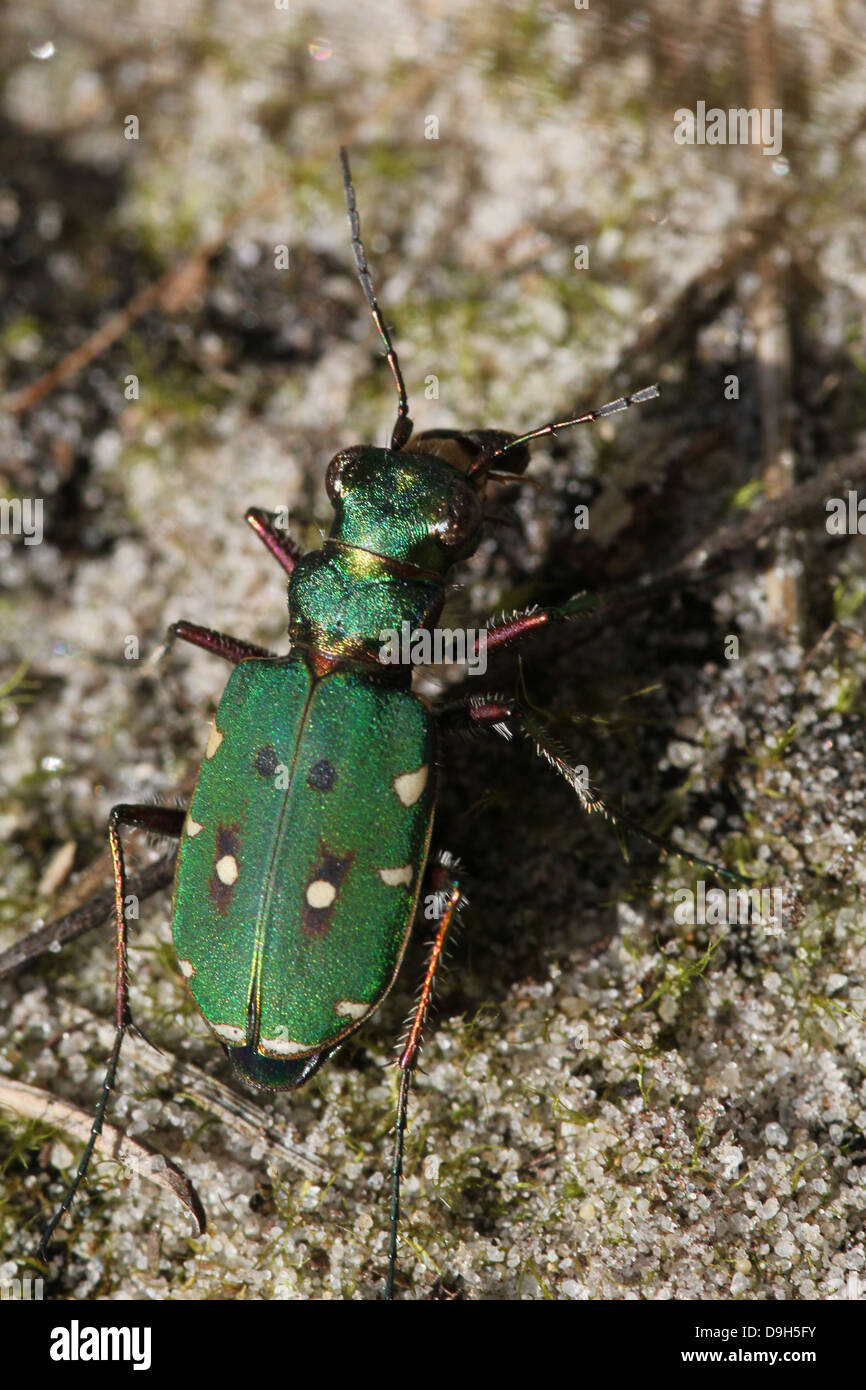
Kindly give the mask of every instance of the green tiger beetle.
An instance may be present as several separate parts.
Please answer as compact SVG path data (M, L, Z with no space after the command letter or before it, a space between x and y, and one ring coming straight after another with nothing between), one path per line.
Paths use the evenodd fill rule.
M382 660L382 631L434 629L452 570L477 550L484 529L487 484L521 478L533 441L657 397L656 385L518 436L498 429L414 432L399 361L377 301L368 268L346 150L339 152L357 273L396 384L398 408L389 448L355 445L334 455L324 481L335 515L322 549L302 555L271 513L251 507L245 518L288 576L289 654L281 656L244 640L181 620L170 625L165 646L181 638L235 666L217 709L190 807L117 804L109 817L116 940L115 1040L89 1138L74 1179L41 1240L40 1255L78 1192L103 1125L125 1034L132 1026L127 970L126 875L121 829L136 828L179 839L172 932L180 970L206 1022L244 1081L266 1091L300 1087L367 1021L395 982L424 884L436 905L436 927L417 1001L402 1048L390 1195L390 1233L385 1298L393 1298L404 1143L410 1086L446 937L463 900L458 862L447 853L431 854L437 763L437 728L446 723L529 737L542 757L571 785L582 806L643 835L664 851L683 853L609 808L561 754L547 731L519 699L475 697L437 707L411 690L411 667ZM491 623L486 632L487 651L511 647L526 635L596 609L596 598L583 592L559 607L537 608ZM706 864L729 879L740 876Z

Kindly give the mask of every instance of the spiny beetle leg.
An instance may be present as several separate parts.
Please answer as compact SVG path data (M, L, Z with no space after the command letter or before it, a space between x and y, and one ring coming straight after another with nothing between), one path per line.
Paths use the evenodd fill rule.
M436 710L437 721L442 728L471 729L482 729L503 727L501 731L507 739L511 737L511 723L517 711L517 702L497 696L472 696L438 706Z
M236 665L244 660L254 658L273 658L276 654L256 644L183 620L179 620L168 627L166 634L166 638L151 660L157 661L167 654L178 639L199 647Z
M538 716L518 699L506 700L499 697L472 696L466 702L456 702L440 707L438 713L441 723L452 726L462 720L465 726L476 729L492 728L509 742L515 732L522 732L535 746L537 752L572 788L586 813L598 813L613 826L632 832L653 845L663 853L681 858L691 865L706 868L715 874L747 887L751 886L750 880L737 873L692 854L673 842L657 836L621 810L613 811L591 784L583 769L572 765Z
M621 810L613 812L580 769L576 769L566 758L553 737L534 713L521 706L519 712L519 719L525 734L535 745L537 753L566 781L578 797L585 811L598 813L614 826L629 830L653 845L665 855L672 855L684 860L691 865L705 868L722 877L745 886L750 886L750 880L737 873L691 853L675 843L654 834Z
M124 1035L132 1025L129 1003L127 962L127 922L125 914L126 878L120 827L141 828L160 835L176 837L181 834L186 812L183 808L148 805L121 805L112 808L109 819L109 838L113 867L114 888L116 981L115 996L115 1040L87 1144L75 1176L58 1209L42 1236L37 1252L40 1259L47 1261L47 1247L52 1235L65 1214L69 1210L88 1169L97 1140L102 1130L110 1092L114 1085Z
M399 1059L400 1081L393 1156L389 1254L385 1293L387 1301L393 1298L397 1251L397 1237L400 1209L400 1186L403 1167L404 1141L412 1074L416 1067L422 1041L423 1030L430 1006L437 971L441 963L444 943L455 914L464 899L457 874L458 861L445 851L439 851L429 873L429 881L439 908L437 927L416 1006L410 1020L409 1031Z
M591 616L603 607L603 602L598 595L585 591L574 596L561 606L530 609L523 613L517 613L493 623L486 629L486 647L488 651L515 643L539 628L581 617Z
M265 545L269 551L288 574L292 573L301 554L300 549L277 522L277 514L250 506L245 515L245 519Z

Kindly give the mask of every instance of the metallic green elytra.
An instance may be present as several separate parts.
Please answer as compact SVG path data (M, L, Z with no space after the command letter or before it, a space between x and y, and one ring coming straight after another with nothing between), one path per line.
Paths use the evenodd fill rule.
M407 691L373 679L357 669L342 667L317 675L301 648L282 660L246 660L234 670L219 705L181 839L177 870L173 933L181 969L201 1011L243 1075L260 1085L291 1085L302 1069L296 1061L333 1047L364 1020L389 989L402 958L427 857L433 813L435 753L432 718L423 702ZM256 1058L280 1059L282 1066L259 1067Z

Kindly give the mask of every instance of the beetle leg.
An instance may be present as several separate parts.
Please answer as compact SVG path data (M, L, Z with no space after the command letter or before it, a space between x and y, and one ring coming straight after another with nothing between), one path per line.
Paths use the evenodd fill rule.
M148 660L148 667L151 671L168 653L178 639L199 647L236 665L247 658L273 659L276 654L256 644L180 619L169 626L164 641Z
M464 899L457 876L458 862L446 852L439 852L431 869L430 880L440 908L435 936L431 946L428 962L406 1040L399 1059L400 1081L393 1156L388 1269L384 1297L390 1301L393 1296L397 1249L397 1234L400 1210L400 1187L403 1165L404 1140L412 1075L416 1067L437 971L441 962L444 943L455 914Z
M283 528L277 525L276 514L250 506L245 515L245 519L285 571L291 574L301 554L300 550Z
M591 616L602 607L602 599L597 595L583 590L562 605L544 608L536 607L490 624L486 630L486 650L491 650L513 644L539 628L581 617Z
M155 805L121 805L112 808L109 819L109 838L114 874L116 984L115 995L115 1040L87 1144L75 1176L60 1205L42 1237L38 1249L39 1258L46 1260L48 1243L55 1229L71 1206L79 1187L85 1176L98 1138L102 1130L110 1092L114 1086L123 1038L127 1030L133 1025L129 1005L127 958L127 922L124 909L127 885L120 826L138 827L165 836L180 836L186 814L185 809Z
M102 924L111 911L113 904L113 889L103 889L78 907L32 932L0 954L0 980L51 950L59 950L61 945ZM173 882L176 854L172 852L127 878L127 889L141 901Z
M613 826L638 835L665 854L678 857L690 864L703 867L720 876L749 887L750 881L739 874L692 854L676 844L654 834L621 810L614 811L590 783L587 768L573 765L535 713L519 700L499 697L472 696L466 701L458 701L439 707L438 716L444 726L459 724L474 729L491 728L510 742L516 732L521 733L535 745L536 751L571 787L586 812L599 814Z
M497 696L472 696L439 705L436 709L437 720L441 727L473 730L491 728L501 731L506 738L511 738L512 724L518 712L518 701Z
M672 592L713 579L721 571L701 569L696 564L690 572L680 563L635 586L622 586L605 591L604 595L585 590L578 592L562 604L545 607L536 606L490 622L485 630L485 643L488 650L514 645L538 629L583 619L578 640L584 641L596 636L601 629L621 623L624 618ZM470 656L477 655L478 641Z

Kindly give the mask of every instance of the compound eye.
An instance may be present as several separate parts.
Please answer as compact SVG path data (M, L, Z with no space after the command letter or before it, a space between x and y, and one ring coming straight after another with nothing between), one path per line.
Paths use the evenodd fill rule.
M327 467L325 478L325 486L329 499L333 503L346 492L351 485L351 477L355 460L363 451L363 447L340 451L334 456Z
M432 527L433 532L444 546L451 548L461 546L478 530L481 520L481 511L475 494L468 489L455 488L450 495L439 518Z

